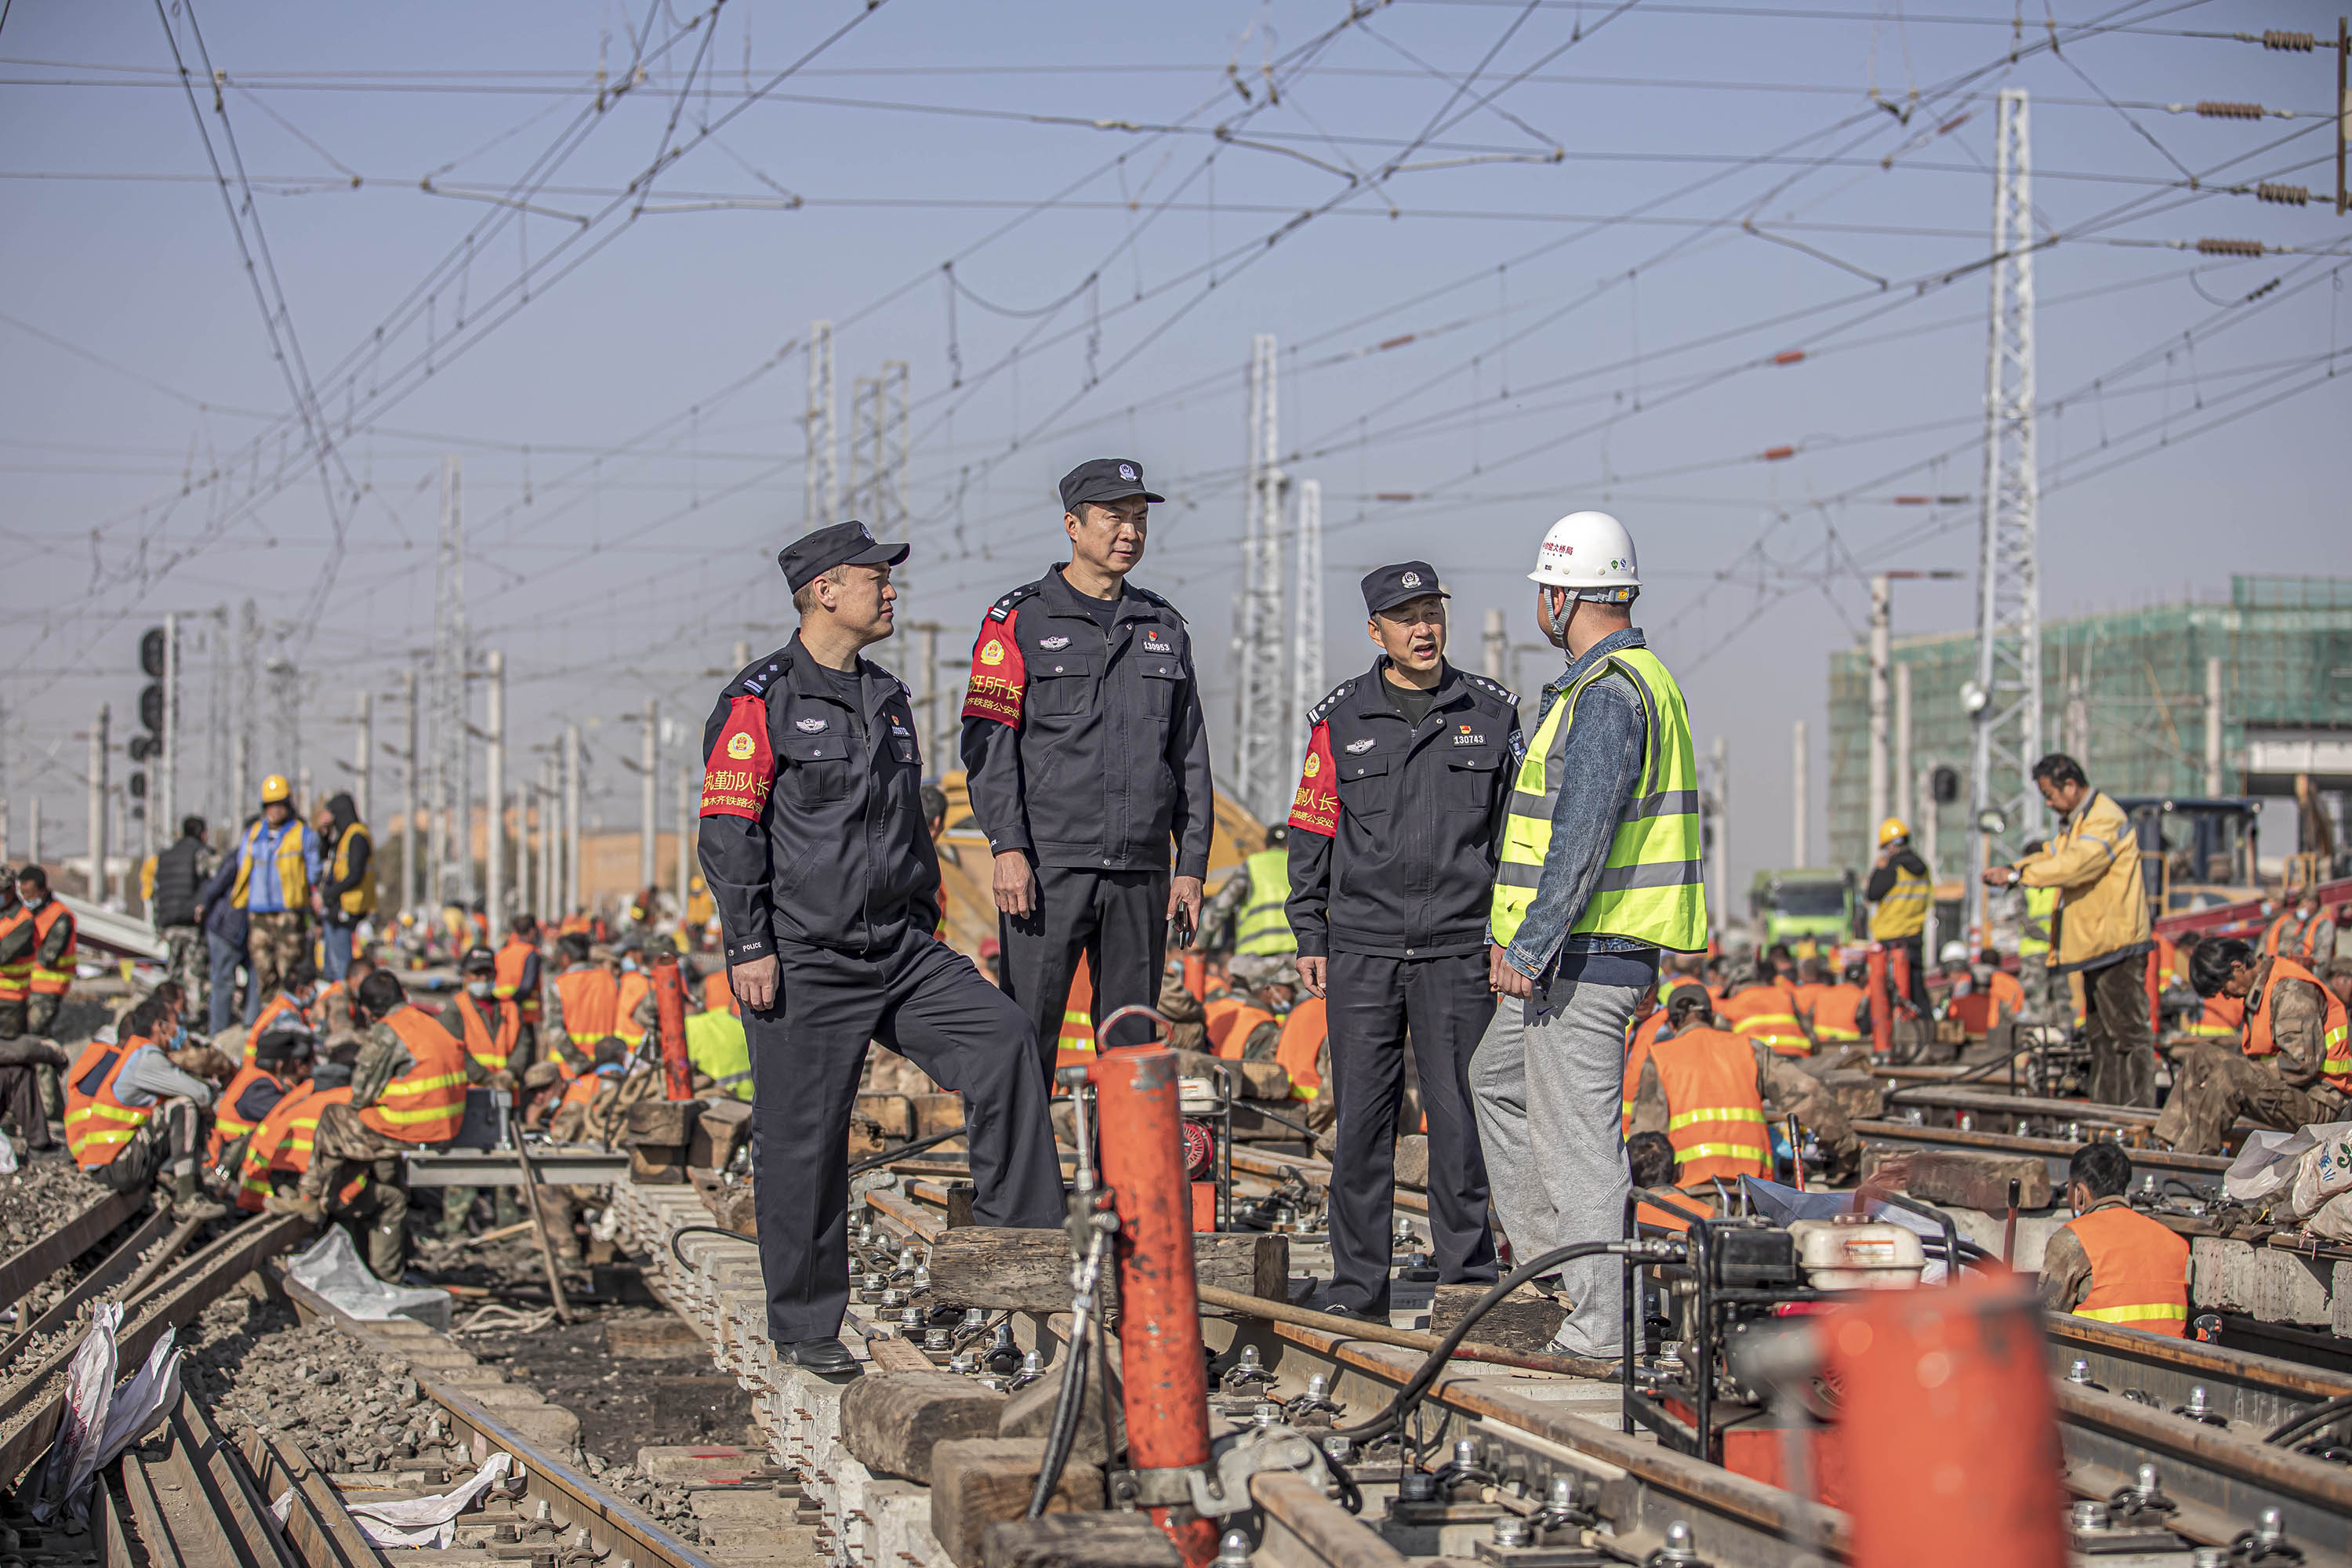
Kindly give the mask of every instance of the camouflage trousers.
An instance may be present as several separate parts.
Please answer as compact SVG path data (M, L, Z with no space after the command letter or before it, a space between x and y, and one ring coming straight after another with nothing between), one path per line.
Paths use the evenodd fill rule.
M264 1002L282 989L293 963L308 950L307 916L299 911L275 911L250 915L247 945L247 965L251 978L247 1006L248 1014L257 1016Z
M364 1165L371 1178L367 1191L375 1209L366 1237L369 1268L380 1279L396 1284L404 1271L407 1254L406 1218L409 1200L400 1157L428 1146L393 1138L367 1126L349 1103L325 1107L315 1131L311 1163L299 1180L299 1193L327 1202Z
M2230 1045L2185 1044L2172 1049L2174 1088L2154 1128L2155 1136L2180 1153L2221 1153L2228 1131L2241 1116L2282 1131L2344 1119L2346 1095L2324 1085L2304 1089L2287 1083L2273 1069Z
M188 1005L182 1010L184 1016L199 1020L209 1013L209 967L203 929L194 924L176 924L165 927L162 932L167 946L166 977L179 982L185 992Z

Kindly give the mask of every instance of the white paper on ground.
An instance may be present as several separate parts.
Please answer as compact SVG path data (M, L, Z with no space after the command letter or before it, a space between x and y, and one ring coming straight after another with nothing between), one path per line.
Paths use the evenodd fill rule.
M138 1373L114 1394L100 1442L82 1450L65 1494L68 1516L79 1521L86 1519L92 1481L97 1472L124 1450L181 1398L180 1366L184 1352L175 1347L176 1331L167 1330Z
M435 1546L446 1550L454 1539L454 1521L483 1491L505 1476L512 1464L511 1457L503 1451L493 1452L477 1473L462 1485L447 1492L428 1497L376 1503L353 1503L348 1510L377 1545L394 1547Z
M0 1174L14 1173L18 1169L18 1163L13 1142L5 1136L0 1136Z
M89 1329L68 1367L64 1407L31 1512L36 1521L46 1522L54 1517L66 1495L66 1483L74 1477L83 1457L102 1437L111 1405L116 1367L116 1336L123 1311L119 1302L104 1301L93 1309Z
M446 1290L389 1285L377 1279L360 1258L346 1230L339 1226L328 1227L319 1241L290 1262L287 1273L354 1319L381 1321L395 1317L411 1317L445 1331L448 1326L452 1296Z

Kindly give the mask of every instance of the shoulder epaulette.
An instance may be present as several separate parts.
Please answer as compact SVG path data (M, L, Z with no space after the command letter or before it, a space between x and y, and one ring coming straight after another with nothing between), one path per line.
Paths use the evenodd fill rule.
M791 655L788 647L777 651L746 668L729 687L729 692L738 691L753 696L764 696L765 689L791 667Z
M1519 699L1502 684L1478 673L1463 671L1464 678L1468 684L1506 705L1517 709Z
M1355 678L1350 678L1334 689L1309 711L1308 718L1310 726L1321 723L1332 709L1354 689L1357 682Z
M1002 623L1008 619L1013 609L1023 601L1041 592L1041 583L1032 582L1012 589L994 603L987 613L987 618Z
M1142 599L1168 612L1181 622L1184 619L1180 610L1169 600L1156 592L1129 584L1129 590Z

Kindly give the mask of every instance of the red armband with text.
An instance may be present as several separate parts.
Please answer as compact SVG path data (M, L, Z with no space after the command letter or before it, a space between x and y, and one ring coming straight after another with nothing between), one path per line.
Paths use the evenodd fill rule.
M1314 727L1288 822L1291 827L1329 837L1335 837L1340 803L1336 789L1336 773L1329 747L1328 726L1319 722Z
M991 720L1016 729L1021 724L1025 682L1025 665L1014 634L1019 611L1013 610L999 624L992 616L985 621L975 646L962 718Z
M767 709L762 698L746 695L733 698L728 717L706 762L699 816L734 816L756 821L761 817L775 778L776 767L769 734Z

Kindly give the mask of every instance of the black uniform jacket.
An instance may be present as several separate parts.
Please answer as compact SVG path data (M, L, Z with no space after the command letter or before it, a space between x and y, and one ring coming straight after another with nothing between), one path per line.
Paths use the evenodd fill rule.
M1040 866L1131 870L1166 869L1173 839L1175 875L1205 877L1213 825L1213 789L1205 729L1186 625L1166 599L1130 584L1124 586L1108 634L1064 580L1060 566L1003 596L987 613L975 644L961 744L973 814L995 852L1027 851Z
M1310 712L1311 733L1289 824L1287 919L1303 956L1320 956L1337 951L1388 957L1425 957L1475 952L1484 943L1504 817L1524 746L1515 697L1497 682L1446 665L1429 712L1418 726L1409 726L1383 689L1384 654L1370 672L1340 684Z
M857 706L848 703L796 637L784 648L746 668L726 686L706 727L706 772L700 806L699 859L721 920L727 960L738 964L771 952L781 940L856 952L893 947L910 924L927 933L939 924L940 873L919 801L921 766L907 688L887 670L860 658Z

